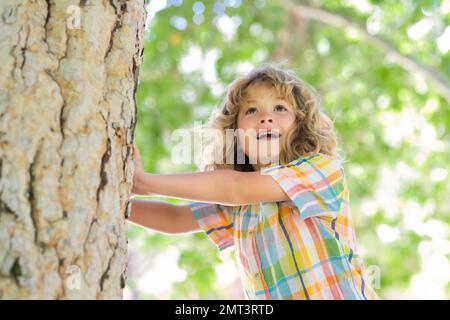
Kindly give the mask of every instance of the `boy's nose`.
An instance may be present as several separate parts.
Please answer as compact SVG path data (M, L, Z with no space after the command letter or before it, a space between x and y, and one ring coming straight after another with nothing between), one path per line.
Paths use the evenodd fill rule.
M266 122L268 123L272 123L273 121L272 117L269 115L265 115L261 117L260 122L261 124Z

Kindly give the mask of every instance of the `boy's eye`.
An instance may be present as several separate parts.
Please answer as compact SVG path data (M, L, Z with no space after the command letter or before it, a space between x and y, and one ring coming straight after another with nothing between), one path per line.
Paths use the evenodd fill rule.
M276 105L275 108L276 111L284 111L288 109L285 106L281 105ZM253 107L251 107L246 110L245 114L249 114L253 113L257 111L257 109Z
M247 109L245 114L249 114L252 113L256 111L256 108L252 107L251 107Z
M274 108L278 111L283 111L287 109L282 105L278 105Z

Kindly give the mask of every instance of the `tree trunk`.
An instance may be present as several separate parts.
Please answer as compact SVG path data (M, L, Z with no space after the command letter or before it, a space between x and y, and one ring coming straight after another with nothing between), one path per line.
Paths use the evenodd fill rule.
M129 212L129 196L134 168L132 150L136 120L135 94L138 70L141 59L145 15L144 0L90 0L73 1L51 0L1 0L0 8L0 299L120 299L125 282L127 257L126 218Z

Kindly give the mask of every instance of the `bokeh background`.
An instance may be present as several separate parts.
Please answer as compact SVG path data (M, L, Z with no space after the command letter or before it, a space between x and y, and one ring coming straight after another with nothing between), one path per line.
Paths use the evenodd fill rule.
M136 137L146 172L171 173L197 171L196 165L178 165L171 162L172 134L175 129L193 127L195 121L205 122L223 98L228 84L237 76L262 63L282 61L316 89L321 96L324 108L333 120L345 155L344 165L350 189L351 208L356 230L358 245L367 267L377 269L380 275L376 291L382 299L450 299L450 243L449 238L450 202L450 107L450 55L450 0L312 0L308 1L234 0L215 1L169 0L147 0L148 14L144 57L137 94L138 116ZM129 224L129 259L128 282L125 292L125 299L244 299L236 267L234 249L220 253L204 233L169 236ZM166 198L163 200L181 204L181 200Z

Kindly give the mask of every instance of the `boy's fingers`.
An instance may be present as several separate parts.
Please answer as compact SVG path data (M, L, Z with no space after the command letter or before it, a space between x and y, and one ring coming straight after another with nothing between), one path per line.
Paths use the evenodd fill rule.
M140 154L138 149L136 147L135 152L135 154L136 158L140 160Z
M134 151L135 163L137 166L139 170L142 167L140 155L139 151L136 145L134 143L133 145Z
M136 145L134 143L133 145L134 153L135 157L139 157L139 151Z

